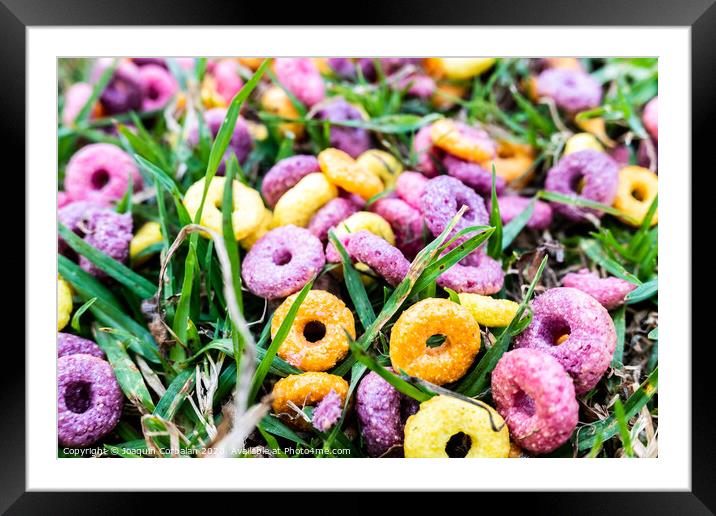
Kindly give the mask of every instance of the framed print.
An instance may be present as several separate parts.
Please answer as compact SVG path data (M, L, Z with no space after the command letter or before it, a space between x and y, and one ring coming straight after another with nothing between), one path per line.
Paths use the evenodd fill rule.
M691 198L692 158L708 149L715 8L707 1L657 7L634 1L560 11L530 2L481 10L465 3L450 13L421 8L402 26L251 26L284 16L262 18L265 7L229 19L191 3L168 10L144 6L139 20L128 4L103 11L101 3L77 2L60 9L39 1L2 7L4 32L6 142L18 148L25 127L26 257L26 348L11 351L25 372L3 378L5 455L2 507L12 513L42 512L59 495L70 513L82 504L80 491L116 491L117 506L127 507L122 491L346 490L531 491L514 501L542 512L710 512L716 503L709 489L714 480L705 345L692 345L692 238L692 222L711 220ZM385 25L396 21L397 6L377 8ZM709 289L708 267L693 269ZM554 491L593 491L555 498Z

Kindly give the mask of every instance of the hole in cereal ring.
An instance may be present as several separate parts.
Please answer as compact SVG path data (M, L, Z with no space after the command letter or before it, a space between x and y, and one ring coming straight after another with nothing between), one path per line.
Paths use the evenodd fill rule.
M505 159L513 158L516 154L514 149L511 146L503 145L498 148L497 152L497 156L500 158Z
M586 181L583 175L579 174L573 177L570 181L569 185L571 190L580 195L585 187Z
M459 432L451 437L448 441L445 447L445 450L449 458L465 458L472 446L472 438L463 432Z
M559 317L554 317L552 318L544 319L540 331L544 340L552 345L559 345L564 343L569 337L571 330L569 326L565 320Z
M326 327L322 322L318 321L310 321L304 326L303 334L307 341L314 343L319 341L325 337L326 333Z
M463 215L463 219L467 221L473 221L475 217L474 212L470 209L469 204L464 198L458 195L456 201L459 210L463 205L467 207L467 209Z
M275 265L282 266L288 264L292 260L292 256L291 252L286 249L279 249L274 253L273 257L273 261Z
M632 189L631 194L631 196L635 198L637 200L641 202L645 201L646 199L646 193L643 188L639 185L637 185Z
M534 400L526 393L521 390L514 395L513 402L513 408L528 417L532 417L536 412Z
M79 414L84 413L89 408L91 401L91 386L89 383L82 381L78 381L69 384L66 388L64 398L65 404L70 411Z
M152 100L155 100L159 98L159 91L154 87L152 86L148 89L147 94L148 98Z
M426 342L426 346L430 348L435 348L440 346L446 341L447 337L442 334L436 334L429 337Z
M110 176L107 170L103 169L98 169L93 172L91 178L91 184L93 189L99 190L105 187L110 180Z

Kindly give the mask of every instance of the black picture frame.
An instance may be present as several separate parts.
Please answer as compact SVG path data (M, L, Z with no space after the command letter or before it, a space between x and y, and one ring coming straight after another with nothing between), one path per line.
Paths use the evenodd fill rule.
M604 0L597 2L554 0L505 0L500 2L456 1L449 4L427 0L394 1L381 4L367 4L351 15L350 22L367 25L554 25L685 26L691 28L692 76L692 143L693 170L698 162L708 166L702 173L710 173L713 142L714 90L716 71L716 7L713 0ZM25 148L25 31L27 27L42 25L274 25L304 23L315 25L332 23L306 13L332 13L337 11L335 3L312 2L309 9L304 4L278 9L271 2L195 2L183 0L164 1L126 0L121 2L100 0L0 0L0 24L2 76L0 91L2 139L4 149L14 149L18 169L24 166L24 154L16 150ZM716 448L711 380L713 368L711 339L697 343L695 334L674 345L692 346L692 488L691 492L639 493L540 493L496 495L494 502L504 506L507 499L511 510L523 509L538 514L713 514L716 509ZM14 347L5 358L14 365L0 374L0 450L0 510L9 514L70 514L128 512L146 509L147 498L123 493L27 493L25 485L25 354L16 336ZM707 205L694 202L692 210L693 230L713 219L706 210ZM12 271L25 267L16 254ZM171 499L182 504L186 497L176 493ZM481 498L474 509L483 511L485 499ZM693 320L698 322L700 313L695 302ZM20 181L17 191L25 191L24 182ZM691 263L695 272L699 263L698 258ZM337 20L347 20L345 12ZM686 171L670 171L686 176Z

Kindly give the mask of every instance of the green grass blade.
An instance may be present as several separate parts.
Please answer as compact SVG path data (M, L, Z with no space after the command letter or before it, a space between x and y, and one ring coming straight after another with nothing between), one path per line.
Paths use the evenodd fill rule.
M603 267L612 274L636 285L640 285L642 283L638 278L628 271L618 262L608 256L602 249L597 241L588 239L582 239L580 243L580 247L589 258Z
M621 306L614 312L613 319L617 337L615 349L611 363L611 366L615 368L623 368L623 358L625 339L625 307Z
M496 173L494 163L492 167L491 205L491 209L489 223L495 229L489 239L487 246L487 254L494 259L499 260L503 249L503 230L496 190Z
M81 307L77 309L73 315L71 322L71 326L76 332L81 332L80 320L85 311L91 307L98 299L94 297L85 302Z
M649 299L658 293L658 278L653 279L640 285L628 294L625 299L627 304L634 304Z
M92 108L111 79L118 64L118 60L115 58L110 65L103 71L98 80L94 85L90 96L85 103L75 119L75 125L78 125L85 121L91 112Z
M172 420L183 402L194 387L196 377L194 368L188 368L177 375L169 386L164 394L155 407L154 414L166 420Z
M624 413L624 409L620 399L617 398L614 407L614 416L616 419L618 424L619 432L625 454L628 457L633 457L633 452L627 419Z

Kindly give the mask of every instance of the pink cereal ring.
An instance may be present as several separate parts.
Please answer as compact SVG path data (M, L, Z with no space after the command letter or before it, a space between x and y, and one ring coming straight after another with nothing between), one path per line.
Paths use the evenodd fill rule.
M570 273L564 276L562 283L564 287L575 288L592 296L603 306L609 310L624 304L626 295L636 288L636 285L622 279L614 277L601 278L595 273L591 272L587 269L582 269L576 273Z
M386 197L379 199L370 205L370 210L376 213L385 219L391 226L395 234L396 240L396 246L408 259L412 260L417 254L423 246L423 218L421 212L399 198L390 198Z
M274 71L278 79L284 87L290 91L298 100L310 107L324 99L325 95L325 88L324 83L319 71L311 58L276 58L273 65Z
M411 264L398 249L379 236L366 230L362 230L354 233L349 233L340 239L351 259L364 264L371 268L374 272L381 276L392 286L398 285L405 277ZM338 254L338 260L331 260L335 263L341 260Z
M504 284L504 274L500 262L486 255L482 250L478 250L465 257L438 277L437 284L443 288L447 287L459 293L473 293L487 295L499 292Z
M616 332L613 322L606 309L593 297L575 288L560 287L548 290L532 302L533 318L531 324L515 339L515 348L528 348L540 350L553 356L558 360L573 379L576 393L583 394L592 389L599 381L609 366L616 344Z
M643 113L643 124L651 136L658 141L658 95L648 102L645 107Z
M178 86L177 82L169 71L164 67L154 64L149 64L139 68L140 82L143 94L142 107L142 111L154 111L165 107L178 91Z
M416 169L429 178L435 177L440 174L440 170L437 164L441 159L443 155L443 151L434 146L431 137L431 126L429 125L420 129L414 137L412 147L417 159Z
M142 179L138 170L131 157L117 146L105 143L96 143L85 146L74 154L67 165L64 182L65 192L74 200L87 200L103 205L107 205L122 198L125 194L128 187L128 179L131 174L133 182L134 191L140 190L142 186Z
M404 201L414 208L420 211L420 200L428 180L424 175L417 172L405 171L398 176L395 186L395 193Z
M358 211L359 207L349 199L340 197L331 200L318 210L312 217L309 222L307 229L324 243L327 239L329 230L335 227L342 221Z
M511 438L521 447L538 454L551 452L567 441L576 427L578 420L578 405L573 384L569 376L557 360L548 354L532 349L517 349L504 354L496 365L491 377L492 396L497 410L504 419L510 431Z
M89 83L75 83L65 92L65 102L61 118L62 123L67 126L71 125L79 114L86 103L91 98L93 87Z
M498 198L498 204L500 212L500 217L503 224L507 224L523 212L531 202L530 198L514 195L505 195ZM548 228L552 221L552 208L548 203L537 200L533 211L526 225L529 229L538 230L542 230ZM491 204L488 204L488 210L491 210Z
M216 89L218 93L228 104L242 87L244 83L238 73L237 62L232 59L222 59L215 64L212 74L216 82Z

